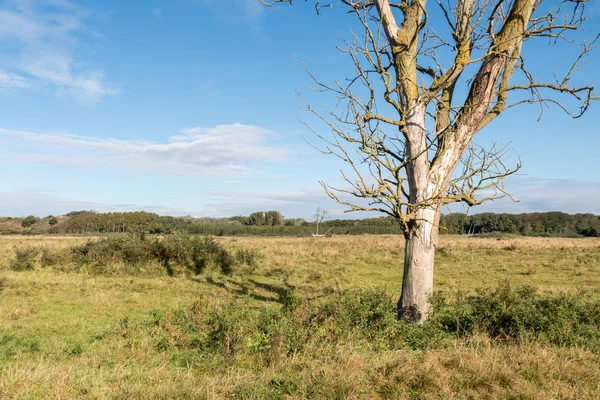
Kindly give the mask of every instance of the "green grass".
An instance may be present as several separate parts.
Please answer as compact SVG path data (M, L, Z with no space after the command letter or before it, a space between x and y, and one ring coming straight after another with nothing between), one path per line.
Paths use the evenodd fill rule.
M580 322L581 331L550 337L525 332L496 336L482 325L491 318L504 318L501 310L469 332L457 335L448 321L426 328L405 327L393 320L393 299L399 295L401 280L402 240L392 236L368 236L360 237L337 237L318 240L303 238L218 238L228 250L251 249L259 253L256 267L241 267L229 277L212 268L199 276L182 270L171 278L159 267L128 276L127 269L111 276L77 272L58 266L19 271L9 269L17 250L35 247L56 251L85 243L87 238L32 237L0 237L0 398L388 398L393 399L502 398L525 399L594 398L600 391L600 352L593 345L599 326ZM443 237L437 259L435 289L452 302L460 290L464 299L486 286L496 287L508 279L514 287L530 283L544 298L573 300L575 312L600 299L600 239L486 239ZM537 300L525 297L516 325L545 325L528 306ZM469 320L474 302L446 311L445 319ZM561 337L587 338L586 342L561 342ZM587 298L576 294L586 289ZM374 301L370 293L381 294Z

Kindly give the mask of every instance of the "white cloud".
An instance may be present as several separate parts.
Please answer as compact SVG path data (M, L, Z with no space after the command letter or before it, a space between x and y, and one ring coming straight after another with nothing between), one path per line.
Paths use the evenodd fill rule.
M589 213L600 214L600 204L597 199L600 198L600 182L587 181L583 181L572 179L546 179L531 177L526 178L516 179L513 182L507 183L507 189L515 198L519 200L519 203L513 203L514 208L524 210L523 212L544 211L561 211L571 213Z
M573 214L580 213L589 213L600 215L600 204L597 200L600 196L600 182L574 180L570 179L547 179L536 177L521 176L507 179L506 190L520 202L514 202L507 198L485 203L481 206L471 208L468 212L472 214L484 212L510 213L514 214L536 212L560 211ZM273 209L282 211L285 216L309 218L316 208L320 207L329 210L332 218L343 218L357 219L382 216L383 214L372 212L359 212L343 213L348 208L327 197L320 185L312 188L298 188L282 191L260 191L238 187L234 189L224 189L207 194L218 200L213 204L209 204L207 208L213 210L224 216L239 214L246 215L254 211ZM465 212L465 208L458 204L454 204L442 212ZM346 201L361 203L358 199L341 194L341 198Z
M29 188L30 189L8 190L0 191L0 195L3 200L0 206L0 215L5 216L24 216L32 214L41 217L49 215L62 215L71 211L82 210L94 210L100 212L117 212L138 211L142 210L150 212L154 212L160 215L190 215L192 212L159 205L145 204L110 204L88 201L82 201L51 191Z
M14 88L25 89L52 89L57 95L73 97L78 103L90 105L97 103L104 97L118 93L118 88L106 81L103 70L83 67L84 63L76 57L75 51L83 35L99 36L85 25L85 20L90 17L91 12L65 0L14 0L8 2L4 7L0 7L0 44L15 53L0 59L0 67L5 71L0 73L0 89Z
M285 192L267 191L263 192L257 191L242 192L238 191L226 191L210 193L206 193L195 201L185 202L167 200L163 199L164 203L159 205L145 203L143 199L138 203L120 203L116 195L116 203L82 200L82 194L64 193L33 187L27 187L11 190L0 190L0 197L4 200L0 204L0 216L24 216L32 214L37 216L58 215L77 210L94 210L99 212L132 211L144 210L162 215L192 215L200 217L229 217L235 215L248 215L255 211L275 209L283 213L285 217L301 217L309 220L317 207L328 210L332 219L341 218L362 218L380 215L370 213L357 213L343 214L343 208L331 200L318 188L309 189L301 188ZM83 193L83 197L90 197L91 193Z
M600 182L586 181L571 179L551 179L529 176L509 177L505 182L505 190L519 202L513 202L509 198L505 198L491 202L487 202L482 205L470 209L468 213L493 212L504 212L513 214L535 212L560 211L570 213L587 213L600 214L600 204L597 200L600 196ZM453 205L450 210L456 212L464 212L464 208L459 205Z
M314 187L297 187L287 190L278 191L270 190L246 190L221 188L221 190L205 193L217 201L206 205L207 209L219 216L248 215L254 211L278 210L286 217L299 217L310 219L317 207L327 210L332 219L358 219L370 217L377 217L383 215L372 212L344 212L349 208L339 204L327 196L321 186L315 183ZM346 196L341 195L342 200L357 201Z
M29 162L80 167L84 166L105 169L120 169L190 175L226 175L247 173L261 164L285 162L288 153L287 149L273 145L277 135L273 132L260 127L240 124L222 125L211 128L196 127L183 129L178 136L172 136L166 144L141 140L126 140L110 138L97 138L70 134L42 133L0 129L0 137L5 142L0 152L0 162Z

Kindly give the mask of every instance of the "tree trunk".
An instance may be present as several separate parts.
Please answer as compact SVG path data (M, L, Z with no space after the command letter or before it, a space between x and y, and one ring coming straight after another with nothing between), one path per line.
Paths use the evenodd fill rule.
M425 127L426 108L422 105L415 105L407 116L407 152L411 160L406 167L407 179L409 186L409 200L412 205L409 210L413 217L405 234L406 239L402 293L398 305L398 314L400 318L413 323L422 323L427 319L430 307L430 297L433 291L433 277L434 257L438 234L440 213L440 205L436 203L436 192L438 188L439 180L445 178L438 175L431 177L427 143L427 133Z
M434 257L438 239L439 220L440 214L439 209L433 208L418 209L416 225L407 235L405 245L404 271L401 296L397 306L399 318L412 323L422 323L427 319L430 309L430 297L433 292Z

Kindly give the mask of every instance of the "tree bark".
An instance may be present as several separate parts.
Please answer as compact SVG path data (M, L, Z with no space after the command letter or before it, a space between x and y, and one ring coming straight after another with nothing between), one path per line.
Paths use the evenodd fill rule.
M404 270L401 296L397 306L399 318L408 322L420 324L427 319L430 309L430 298L433 292L434 257L438 239L438 228L440 213L438 207L418 209L416 226L410 231L406 238L405 247Z
M425 125L426 108L422 105L414 105L407 115L406 124L407 153L410 159L406 169L409 188L409 200L412 205L409 210L413 217L405 234L405 253L402 292L398 305L398 314L400 318L414 323L421 323L426 320L430 307L429 299L433 291L433 273L435 249L437 245L440 213L440 206L437 200L437 192L440 178L439 174L431 175L427 143L427 134Z

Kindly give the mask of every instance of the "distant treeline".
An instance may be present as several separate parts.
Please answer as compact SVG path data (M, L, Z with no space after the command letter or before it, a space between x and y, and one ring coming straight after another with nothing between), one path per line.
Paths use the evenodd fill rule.
M154 234L166 234L178 231L182 231L194 234L225 236L237 235L294 236L315 234L316 224L300 218L285 219L279 211L254 212L249 216L236 216L229 218L204 218L159 216L153 213L144 212L112 213L77 212L70 215L62 222L49 229L51 233L81 234L86 233L128 233L144 232ZM401 233L398 225L392 218L379 218L360 220L333 220L322 223L321 233L328 232L334 234L387 234Z
M316 232L316 224L300 218L286 218L278 211L260 211L247 216L236 216L229 218L204 218L161 216L147 212L129 212L99 213L91 211L75 211L60 217L49 216L41 219L33 216L22 218L0 218L0 233L48 233L71 234L135 233L166 234L179 231L195 234L223 236L241 235L288 236L306 236ZM494 233L517 234L529 236L600 237L600 217L592 214L576 214L572 215L560 212L547 212L545 213L509 214L485 213L470 215L459 213L443 215L440 222L440 234L461 234L465 235ZM401 234L400 226L395 219L387 217L357 220L341 219L324 221L320 226L319 232L341 235L346 234Z
M470 215L459 213L454 213L443 216L440 224L448 234L476 234L496 232L518 234L529 236L544 236L575 237L579 236L592 237L600 237L600 217L592 214L568 214L560 212L547 212L543 213L507 214L485 213Z

